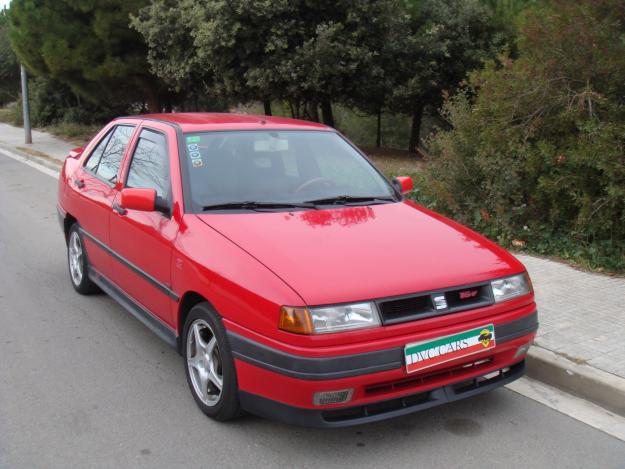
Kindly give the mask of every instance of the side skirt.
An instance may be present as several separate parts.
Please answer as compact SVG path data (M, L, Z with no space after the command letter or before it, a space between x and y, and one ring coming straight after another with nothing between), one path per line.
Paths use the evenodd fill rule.
M161 339L169 345L175 348L178 346L176 335L173 330L166 325L146 309L131 298L108 279L91 266L89 266L88 273L89 278L105 292L154 333Z

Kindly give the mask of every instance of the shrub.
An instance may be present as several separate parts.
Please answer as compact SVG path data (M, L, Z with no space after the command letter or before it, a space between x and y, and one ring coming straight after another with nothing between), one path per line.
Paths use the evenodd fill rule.
M91 125L104 123L117 116L127 114L129 109L128 105L105 106L96 104L83 100L68 87L52 79L41 77L36 77L29 80L29 91L31 123L33 127L42 127L60 124L80 124ZM23 125L22 115L21 96L20 94L15 111L15 116L13 120L16 125Z
M553 0L552 7L531 13L520 33L520 57L515 62L505 58L472 75L468 87L445 105L444 112L453 129L437 134L429 143L431 156L423 189L423 196L432 198L434 206L504 244L517 240L538 252L556 254L613 270L625 271L625 106L621 103L625 89L625 30L621 8L616 0L584 0L580 2Z

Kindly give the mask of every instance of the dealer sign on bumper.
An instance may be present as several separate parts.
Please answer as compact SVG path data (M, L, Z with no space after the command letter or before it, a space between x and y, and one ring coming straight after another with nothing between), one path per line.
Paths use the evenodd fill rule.
M491 324L481 327L443 337L421 342L406 345L404 350L407 372L412 373L459 358L475 354L496 347L494 326Z

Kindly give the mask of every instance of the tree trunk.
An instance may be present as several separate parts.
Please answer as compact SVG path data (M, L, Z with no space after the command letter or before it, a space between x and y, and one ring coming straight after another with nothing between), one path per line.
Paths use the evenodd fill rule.
M299 103L298 103L293 100L289 99L288 102L290 107L291 113L292 118L297 119L300 117L299 107Z
M319 115L318 103L316 102L306 102L304 105L304 110L306 119L310 121L316 122L320 122Z
M269 100L265 100L263 101L264 109L264 114L268 116L272 116L271 101Z
M156 91L150 86L146 86L146 97L148 109L149 113L160 113L161 109L159 97Z
M420 138L421 126L424 108L424 105L418 104L415 108L412 118L412 123L410 135L410 139L408 151L412 154L416 155L418 149L420 145Z
M380 148L381 146L381 128L382 114L382 110L383 109L379 108L377 114L377 125L376 144L376 148Z
M334 118L332 106L330 100L326 100L324 99L321 103L321 107L323 120L324 124L325 124L331 127L335 127L335 123Z

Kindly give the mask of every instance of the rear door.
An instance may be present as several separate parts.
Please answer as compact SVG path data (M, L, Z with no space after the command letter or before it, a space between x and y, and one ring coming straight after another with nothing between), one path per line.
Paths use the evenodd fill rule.
M83 164L74 174L71 183L75 189L73 199L74 214L80 225L89 262L100 273L110 278L112 271L112 262L110 252L106 249L110 246L109 231L109 220L114 200L119 190L118 179L125 152L136 127L133 123L116 123L110 127L93 148L88 156L83 160Z
M114 263L113 280L129 295L162 321L170 326L174 324L172 312L178 296L171 290L171 270L173 243L178 232L178 224L172 216L172 190L171 177L172 153L175 157L176 136L171 127L160 123L144 121L144 125L140 128L124 170L124 187L133 188L152 188L156 190L159 210L150 212L129 209L122 213L112 212L110 224L110 235L111 247L124 261Z

